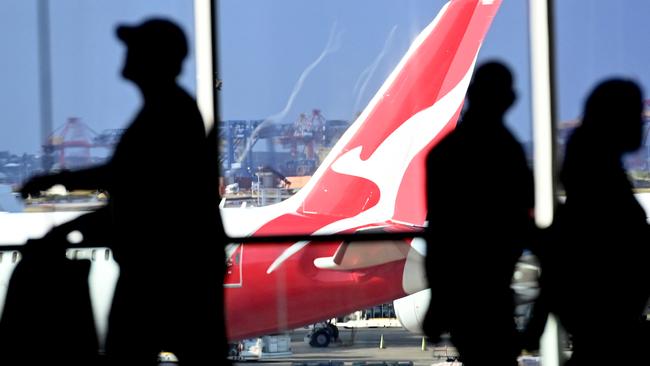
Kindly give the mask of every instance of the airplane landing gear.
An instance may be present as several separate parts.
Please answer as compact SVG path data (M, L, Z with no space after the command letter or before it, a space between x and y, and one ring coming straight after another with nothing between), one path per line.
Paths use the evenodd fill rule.
M336 325L329 322L327 324L327 328L330 332L331 337L333 340L338 341L339 337L339 330L337 326Z
M323 348L328 346L331 340L330 331L326 328L321 328L312 333L309 344L313 347Z
M312 331L307 336L308 343L313 347L317 347L321 348L328 347L331 341L338 341L339 337L339 332L338 327L330 322L320 323L315 325Z

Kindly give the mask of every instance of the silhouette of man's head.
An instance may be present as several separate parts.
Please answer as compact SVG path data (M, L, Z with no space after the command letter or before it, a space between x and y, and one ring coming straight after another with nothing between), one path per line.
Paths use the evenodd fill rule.
M643 110L643 98L641 88L632 81L620 79L610 79L599 84L588 97L585 108L581 129L590 133L594 139L598 139L597 143L602 143L604 147L612 147L616 153L621 153L633 151L639 148L642 142Z
M472 82L469 87L467 95L470 108L479 110L483 113L493 116L495 115L499 116L504 114L509 107L513 104L516 98L513 88L513 76L509 69L503 64L499 62L493 61L482 64L477 69Z
M179 26L169 20L161 19L149 19L140 24L131 26L125 25L117 27L117 37L124 42L127 47L127 55L122 74L125 78L133 81L137 84L166 82L175 79L180 73L183 61L187 54L188 50L186 38Z

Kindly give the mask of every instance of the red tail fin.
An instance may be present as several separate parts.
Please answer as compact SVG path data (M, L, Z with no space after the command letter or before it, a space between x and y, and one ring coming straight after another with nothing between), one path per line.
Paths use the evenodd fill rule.
M500 0L454 0L445 5L436 18L416 39L407 53L363 112L334 147L309 184L295 199L302 199L299 212L347 218L359 223L370 220L375 222L392 219L422 225L426 217L424 177L424 161L426 154L434 144L455 126L481 43L501 2Z
M428 151L447 133L454 128L461 109L481 43L502 0L453 0L444 6L438 15L415 40L408 51L363 112L341 138L306 186L294 196L280 204L257 211L256 218L250 225L256 228L253 235L278 234L290 231L303 233L334 233L392 220L423 226L426 217L425 196L425 158Z

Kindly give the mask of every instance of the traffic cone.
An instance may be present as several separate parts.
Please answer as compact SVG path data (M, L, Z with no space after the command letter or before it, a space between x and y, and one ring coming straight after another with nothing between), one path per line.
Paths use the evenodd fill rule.
M381 349L385 349L384 343L384 339L383 334L381 334L380 339L380 343L379 348Z
M425 337L423 335L422 340L421 349L422 351L426 351L427 350L426 341Z

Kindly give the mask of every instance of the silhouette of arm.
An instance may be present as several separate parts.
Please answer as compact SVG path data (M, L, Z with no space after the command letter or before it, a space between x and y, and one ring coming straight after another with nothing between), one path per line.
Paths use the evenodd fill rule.
M106 164L99 166L73 171L62 173L60 184L64 185L68 190L83 189L90 189L107 190L108 188L110 165Z
M24 184L20 191L23 198L26 198L31 195L36 196L40 195L40 192L48 189L57 184L65 186L67 190L84 189L108 189L110 165L106 164L95 167L73 171L63 171L59 173L37 176L31 178L28 182Z

